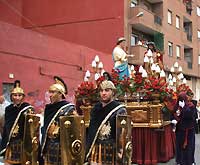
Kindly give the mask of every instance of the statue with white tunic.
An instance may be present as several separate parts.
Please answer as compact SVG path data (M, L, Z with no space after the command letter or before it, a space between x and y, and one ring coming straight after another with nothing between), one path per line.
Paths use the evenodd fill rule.
M129 73L127 57L130 56L134 56L132 55L128 55L126 51L126 39L124 37L120 37L117 42L117 44L115 48L113 50L112 55L114 63L114 68L118 73L120 77L120 79L123 79L124 75L125 76L129 77Z

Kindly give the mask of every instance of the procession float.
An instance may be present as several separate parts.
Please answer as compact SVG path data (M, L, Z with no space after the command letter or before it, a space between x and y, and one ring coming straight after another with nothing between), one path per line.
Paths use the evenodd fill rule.
M154 52L149 49L144 54L144 64L140 66L138 65L129 65L129 76L124 75L122 79L120 77L118 71L113 69L111 72L105 72L103 68L103 64L96 55L92 63L92 71L87 70L85 74L84 80L77 88L75 92L76 100L79 104L85 119L85 126L88 127L90 120L90 112L93 106L99 100L98 91L98 86L104 79L111 79L117 89L115 99L125 105L129 116L131 116L132 136L132 162L140 164L149 164L161 162L166 162L173 157L175 153L174 148L174 136L171 125L170 118L171 113L176 102L177 96L181 91L192 92L189 86L186 85L186 80L182 72L182 68L176 61L174 64L166 73L163 66L163 54L160 52Z

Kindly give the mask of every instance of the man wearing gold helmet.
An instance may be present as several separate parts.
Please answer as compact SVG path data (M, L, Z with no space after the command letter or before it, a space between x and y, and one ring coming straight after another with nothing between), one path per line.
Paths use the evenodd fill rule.
M42 131L41 153L42 159L43 159L41 163L41 164L48 165L61 165L61 156L60 135L60 125L59 118L60 116L77 115L74 104L70 103L65 100L64 100L67 93L67 87L63 80L56 76L54 77L55 83L49 87L49 95L51 103L46 105L44 113L44 123Z
M86 162L90 163L93 162L95 163L110 164L114 163L114 159L116 134L116 116L120 114L124 115L126 112L125 106L114 100L114 96L116 88L112 82L113 81L105 80L100 84L99 90L100 96L100 101L95 105L91 111L90 118L90 122L88 130L86 145ZM106 155L104 152L101 157L96 155L99 155L99 150L106 151Z
M14 84L14 88L11 92L11 98L12 104L6 107L5 112L5 123L3 132L2 136L2 140L0 150L0 154L4 156L4 159L5 163L10 164L22 164L21 156L22 154L22 146L24 133L25 115L33 112L33 107L28 103L23 101L25 96L24 91L20 86L20 81L16 80Z

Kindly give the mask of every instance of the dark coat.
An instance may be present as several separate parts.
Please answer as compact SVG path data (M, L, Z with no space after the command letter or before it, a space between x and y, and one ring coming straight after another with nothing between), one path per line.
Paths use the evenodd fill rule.
M64 100L53 104L47 104L45 108L44 115L44 124L42 128L42 140L41 144L42 150L41 152L43 152L45 148L46 143L48 139L47 138L48 128L52 121L53 120L57 122L59 125L59 118L60 116L69 115L75 110L75 108L74 104L70 104L70 103ZM65 108L62 108L67 105L68 105L70 105ZM59 110L59 114L58 112Z
M176 130L176 162L182 165L192 165L193 162L194 164L194 156L195 136L195 130L194 130L196 114L196 108L194 104L192 102L188 101L187 95L183 92L178 96L178 100L176 105L174 108L174 117L177 121ZM178 101L183 101L184 99L185 105L183 108L178 105ZM177 115L176 111L178 110L180 111L180 115Z
M99 102L95 105L90 114L90 122L87 135L86 146L86 156L90 148L98 129L102 122L111 111L115 108L120 105L120 103L116 101L113 101L104 107L102 107L102 103ZM111 133L109 139L116 139L116 118L117 114L126 114L126 109L124 108L120 108L112 114L108 120L110 123L111 129Z
M23 109L25 108L29 106L30 106L30 104L25 102L18 106L14 106L14 104L12 104L6 107L5 112L5 123L3 131L1 145L0 147L1 155L4 155L5 153L6 147L10 139L9 138L10 133L11 135L11 130L14 124L14 123L18 123L19 127L19 133L17 137L19 139L23 139L24 129L25 116L24 113L29 109ZM20 111L25 110L22 112ZM21 114L20 115L20 116L17 115Z

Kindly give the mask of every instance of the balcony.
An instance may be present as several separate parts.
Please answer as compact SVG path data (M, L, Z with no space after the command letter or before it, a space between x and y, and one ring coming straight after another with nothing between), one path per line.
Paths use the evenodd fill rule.
M190 70L190 72L193 68L193 48L188 48L184 47L184 60L186 63L186 70Z
M192 1L188 1L187 3L187 0L183 0L183 2L181 4L181 11L184 11L185 12L185 16L186 16L189 17L187 16L191 17L192 13L192 11L194 7L192 3Z
M193 68L193 64L194 63L190 62L192 60L188 61L184 58L183 60L182 58L182 60L178 62L181 67L182 65L183 72L184 70L184 74L193 75L197 74L196 73L192 73L191 71Z
M131 64L143 65L144 58L144 54L147 49L147 48L141 45L134 45L136 46L131 46L130 54L132 54L135 56L133 57L129 57L128 59L128 63Z
M153 35L156 32L161 32L162 26L162 18L152 12L145 9L139 6L132 8L130 8L129 24L133 26L133 28L142 32L145 33ZM138 13L143 13L143 16L138 16Z
M185 48L191 48L192 46L192 36L190 35L186 32L182 32L182 36L181 34L182 38L182 41L184 45Z

